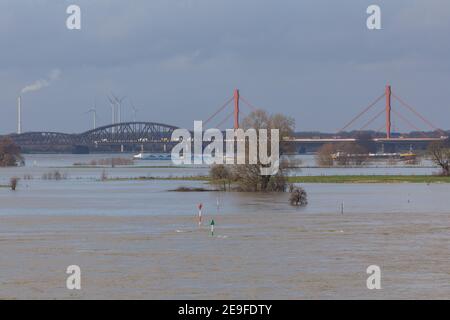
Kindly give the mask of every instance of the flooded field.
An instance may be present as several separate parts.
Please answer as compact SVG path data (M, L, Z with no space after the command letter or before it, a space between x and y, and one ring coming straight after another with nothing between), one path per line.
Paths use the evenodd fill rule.
M267 194L208 192L177 193L169 191L181 186L204 186L203 182L162 180L140 181L100 181L103 170L111 177L170 176L187 176L207 174L207 168L171 168L168 162L138 162L134 167L100 168L72 167L73 163L106 157L103 155L29 155L25 167L0 169L0 184L6 184L12 176L21 177L17 192L0 187L0 299L30 298L35 299L89 299L93 298L120 299L314 299L318 298L381 299L450 298L450 184L311 184L301 185L308 191L309 206L295 209L288 204L288 194ZM360 168L362 173L375 174L420 172L425 175L437 170L431 166L416 168ZM82 272L82 291L66 290L66 268L70 265L80 265ZM366 286L366 267L377 264L382 270L382 290L368 290ZM356 173L354 169L301 168L300 174L332 174L336 171ZM42 175L52 170L58 170L67 175L67 180L42 180ZM204 226L198 227L196 218L198 202L204 204ZM210 236L208 223L215 219L215 237ZM303 162L307 167L312 158L307 155ZM26 175L32 176L29 180L22 179Z

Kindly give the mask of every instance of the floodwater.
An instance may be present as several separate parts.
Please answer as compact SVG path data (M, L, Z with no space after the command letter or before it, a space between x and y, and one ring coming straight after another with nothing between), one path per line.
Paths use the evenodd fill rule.
M293 208L288 203L288 194L267 194L208 192L179 193L169 191L181 186L205 186L203 182L163 180L139 181L128 180L103 182L99 180L104 169L109 177L184 176L207 174L207 168L171 168L167 162L140 162L128 168L73 168L72 163L108 157L103 155L28 155L26 167L0 169L0 185L6 184L12 176L31 176L29 180L21 179L16 193L0 187L0 299L229 299L418 299L450 299L450 184L302 184L308 193L309 205L303 208ZM77 264L82 269L82 291L66 290L66 267ZM368 290L366 268L377 264L381 269L381 290ZM43 174L56 169L68 176L59 181L41 179ZM198 203L203 203L203 225L199 227L196 219ZM415 168L381 168L390 172L407 172ZM211 236L208 223L215 219L215 236ZM330 174L329 169L313 168L322 174ZM432 171L437 169L421 167L415 169ZM368 175L379 168L367 168ZM305 157L306 167L312 158Z

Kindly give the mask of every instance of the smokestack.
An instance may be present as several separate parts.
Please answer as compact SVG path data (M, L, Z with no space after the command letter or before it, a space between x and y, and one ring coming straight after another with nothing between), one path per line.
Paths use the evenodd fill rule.
M19 96L17 100L17 114L18 118L17 127L17 133L20 134L22 133L22 127L21 110L21 96Z

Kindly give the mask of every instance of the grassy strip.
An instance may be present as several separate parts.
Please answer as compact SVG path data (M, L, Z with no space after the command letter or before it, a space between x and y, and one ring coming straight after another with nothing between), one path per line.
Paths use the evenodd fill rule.
M294 183L450 183L450 177L438 176L402 175L350 175L346 176L342 175L336 175L332 176L303 176L289 177L289 182Z
M55 169L119 169L172 169L185 169L208 168L206 167L200 167L178 166L134 166L120 165L116 165L113 167L109 165L73 165L71 166L56 166L50 167L48 168Z
M177 181L209 181L210 179L209 177L205 176L196 176L176 177L151 177L141 176L143 177L139 177L113 178L108 178L107 181L149 181L158 180Z
M438 176L403 175L331 175L329 176L299 176L289 177L288 180L291 183L450 183L450 177ZM201 181L212 182L208 176L187 176L185 177L139 177L117 178L109 178L108 181L151 181L156 180L179 181Z

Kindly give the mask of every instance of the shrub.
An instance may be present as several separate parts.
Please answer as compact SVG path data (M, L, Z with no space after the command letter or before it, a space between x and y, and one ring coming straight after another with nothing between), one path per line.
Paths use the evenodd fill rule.
M290 195L290 199L289 200L291 204L291 205L298 206L303 206L307 205L308 201L307 200L307 194L305 190L303 188L299 187L298 188L294 188Z
M67 175L66 173L62 173L57 170L53 171L51 171L43 174L42 177L43 180L57 180L55 181L63 180L67 179Z
M15 191L17 187L19 179L16 177L12 177L10 180L10 187L12 191Z

